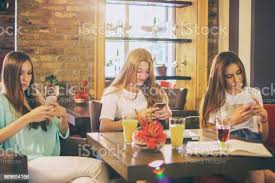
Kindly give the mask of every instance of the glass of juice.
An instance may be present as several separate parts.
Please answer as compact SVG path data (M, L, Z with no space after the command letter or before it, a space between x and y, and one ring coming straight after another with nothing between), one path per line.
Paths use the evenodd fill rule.
M229 139L230 133L230 127L231 127L230 123L230 119L225 117L223 118L218 118L220 117L216 118L217 137L217 139L219 143L220 147L222 151L227 150L225 149L226 147L226 143Z
M170 118L169 121L169 128L171 140L171 143L172 147L177 148L181 147L183 142L184 133L185 125L185 118Z
M136 131L138 123L138 121L135 117L127 116L123 116L122 119L123 132L124 138L124 142L127 144L131 144L132 140L132 135L134 131Z

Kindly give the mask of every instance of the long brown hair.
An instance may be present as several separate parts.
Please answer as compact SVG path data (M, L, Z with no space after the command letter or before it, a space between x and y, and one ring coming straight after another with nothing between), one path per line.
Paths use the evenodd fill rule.
M168 101L166 94L156 82L154 71L153 60L151 55L150 52L145 49L141 48L137 48L137 49L132 50L128 55L125 63L119 74L111 84L109 88L112 89L107 93L105 93L105 95L119 91L120 91L127 88L132 85L135 85L137 81L137 72L138 64L141 62L145 62L149 64L149 76L142 86L140 88L146 98L147 102L148 102L148 106L153 106L154 103L162 101L167 103Z
M202 124L203 126L207 126L207 121L211 112L215 112L216 111L222 106L225 104L225 95L226 87L225 71L226 67L230 65L231 64L235 64L240 68L243 79L243 86L244 88L247 84L245 70L244 66L240 59L235 53L231 52L220 52L214 59L211 68L209 77L209 81L208 85L207 90L201 104L201 110Z
M29 112L29 111L28 107L24 105L24 100L27 100L28 103L30 108L32 109L42 105L39 101L33 84L34 84L34 80L33 67L30 57L24 53L20 52L15 52L15 51L7 54L4 59L3 63L2 74L2 79L4 90L4 94L17 112L21 114L25 114ZM20 78L20 74L22 67L22 66L25 62L29 62L31 64L32 70L32 78L28 87L25 91L23 91ZM44 122L36 123L30 123L30 128L34 128L36 129L39 125L44 131L48 131L47 130L48 121L42 121Z

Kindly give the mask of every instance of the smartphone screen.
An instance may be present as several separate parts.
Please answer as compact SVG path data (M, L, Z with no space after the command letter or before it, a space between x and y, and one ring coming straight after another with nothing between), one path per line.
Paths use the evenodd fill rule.
M156 103L152 106L155 107L159 107L157 108L161 109L167 104L163 103Z

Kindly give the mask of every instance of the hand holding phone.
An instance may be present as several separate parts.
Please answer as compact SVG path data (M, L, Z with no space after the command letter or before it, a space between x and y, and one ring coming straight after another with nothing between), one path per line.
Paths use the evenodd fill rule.
M154 107L158 107L160 110L163 109L166 104L164 103L156 103L152 106Z

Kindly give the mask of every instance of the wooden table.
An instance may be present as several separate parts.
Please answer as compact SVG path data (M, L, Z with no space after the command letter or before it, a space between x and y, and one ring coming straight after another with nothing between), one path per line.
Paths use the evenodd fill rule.
M90 117L89 110L89 106L88 102L86 103L80 104L76 104L73 100L72 98L61 98L59 101L60 105L64 107L66 109L67 113L68 120L69 124L70 124L76 128L81 137L86 137L86 133L91 131Z
M149 167L148 163L157 160L163 160L164 162L163 168L165 168L164 174L170 178L187 177L194 176L218 174L233 173L251 170L262 169L275 169L275 158L265 158L243 157L207 157L187 156L179 152L171 147L171 144L166 144L161 148L159 152L151 152L140 150L130 145L125 145L123 142L123 132L118 132L116 133L88 133L87 138L88 142L107 164L108 164L124 178L129 181L152 179L156 176L153 172L153 168ZM216 134L207 130L196 129L191 131L199 134L201 141L213 140L216 138Z

